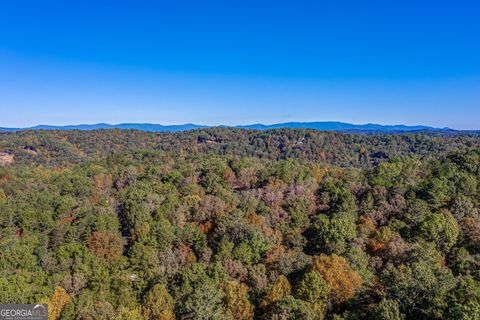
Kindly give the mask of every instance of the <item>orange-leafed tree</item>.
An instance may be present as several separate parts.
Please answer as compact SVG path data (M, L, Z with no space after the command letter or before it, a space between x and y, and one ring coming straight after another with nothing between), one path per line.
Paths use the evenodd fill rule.
M351 268L345 258L333 254L329 256L325 255L321 255L315 258L312 266L312 270L319 272L322 276L330 289L330 298L333 303L341 303L353 298L362 284L362 279L358 273Z
M88 246L89 250L97 256L103 258L108 261L111 262L115 261L122 253L123 249L123 239L119 234L108 231L94 231L88 240Z

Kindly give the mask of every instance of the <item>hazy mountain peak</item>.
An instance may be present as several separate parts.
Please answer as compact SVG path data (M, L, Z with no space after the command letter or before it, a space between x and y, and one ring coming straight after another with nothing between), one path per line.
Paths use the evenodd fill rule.
M285 128L299 128L320 130L329 131L367 131L390 132L409 131L432 130L436 131L445 130L454 130L446 127L438 128L429 126L419 125L410 126L401 124L395 125L384 125L371 123L363 124L354 124L336 121L317 121L315 122L291 122L271 124L266 124L258 123L246 125L229 126L223 125L219 127L233 127L247 129L263 130ZM143 131L158 132L175 132L212 127L205 125L201 125L190 123L175 125L165 125L150 123L122 123L118 124L99 123L95 124L84 124L59 126L55 125L40 125L24 128L0 128L0 131L40 130L86 130L109 129L134 129Z

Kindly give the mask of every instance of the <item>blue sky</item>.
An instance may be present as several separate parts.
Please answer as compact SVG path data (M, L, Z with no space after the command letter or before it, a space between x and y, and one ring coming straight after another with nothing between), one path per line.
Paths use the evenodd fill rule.
M57 124L143 122L174 124L191 122L202 124L234 124L337 120L355 123L421 124L462 129L480 129L480 4L476 1L260 1L42 1L8 0L0 2L0 126L27 126L39 124Z

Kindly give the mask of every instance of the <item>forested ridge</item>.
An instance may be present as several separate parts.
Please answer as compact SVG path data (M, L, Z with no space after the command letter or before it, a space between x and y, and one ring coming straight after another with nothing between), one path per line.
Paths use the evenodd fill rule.
M247 156L275 160L291 158L299 158L337 166L369 166L378 162L378 160L392 157L418 155L423 156L437 156L451 151L480 148L480 133L442 132L431 131L391 134L354 134L320 131L308 129L277 129L264 131L227 128L202 129L173 133L153 133L134 130L54 131L21 131L14 133L0 132L0 150L15 152L17 162L24 164L35 163L46 165L69 164L101 159L114 154L124 154L143 151L161 151L177 155L194 155L211 154L243 157Z
M11 159L0 164L0 303L49 303L50 319L131 319L135 320L204 319L353 319L480 319L480 138L479 134L426 132L402 134L350 134L298 129L283 129L263 131L219 128L173 133L149 133L131 130L67 131L30 131L0 134L0 157Z

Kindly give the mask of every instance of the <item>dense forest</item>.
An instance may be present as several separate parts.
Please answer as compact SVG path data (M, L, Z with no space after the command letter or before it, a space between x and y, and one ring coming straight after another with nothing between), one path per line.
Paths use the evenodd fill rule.
M453 151L480 148L480 132L464 133L431 131L401 134L352 134L301 129L279 129L263 131L225 128L219 128L193 130L175 133L153 133L129 130L65 131L22 131L14 133L0 132L0 151L15 153L16 163L27 164L36 163L46 165L68 165L88 161L104 159L113 154L119 155L155 151L170 153L174 156L215 155L281 160L292 158L317 161L317 163L343 167L367 167L383 159L414 155L435 157Z
M427 319L480 319L480 135L471 133L350 134L297 129L285 129L262 131L220 128L214 128L175 133L149 133L131 130L65 131L29 131L0 134L0 303L49 303L49 319L107 320L236 319L374 320Z

